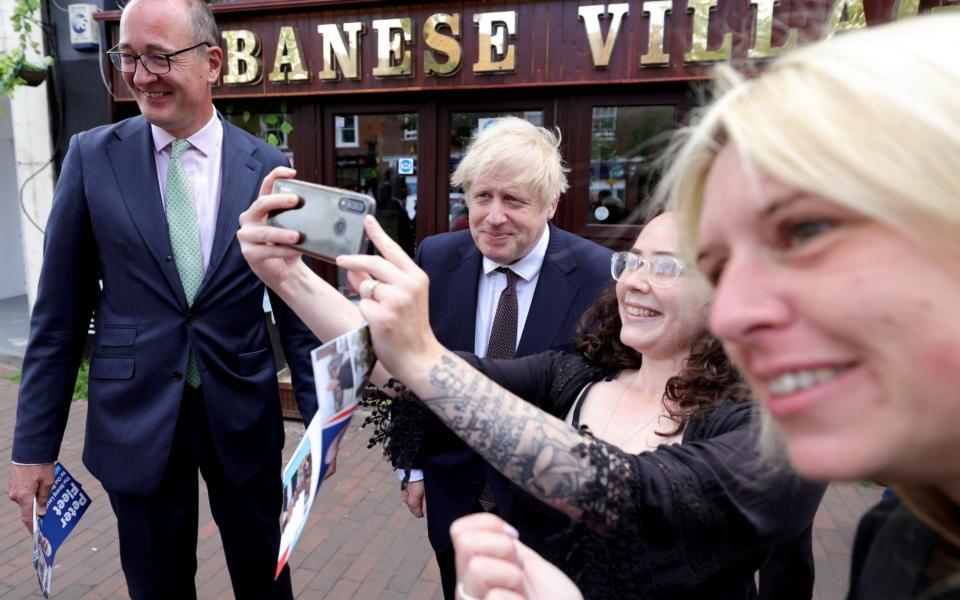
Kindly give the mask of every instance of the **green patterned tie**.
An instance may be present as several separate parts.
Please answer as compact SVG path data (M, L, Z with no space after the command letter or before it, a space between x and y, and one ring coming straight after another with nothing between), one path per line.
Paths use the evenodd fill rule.
M175 261L189 307L192 305L203 278L203 262L200 243L197 211L192 189L181 161L182 154L191 145L186 139L173 139L172 144L172 153L167 173L166 198L166 213L171 244ZM194 354L191 350L185 379L192 388L200 387L201 380Z

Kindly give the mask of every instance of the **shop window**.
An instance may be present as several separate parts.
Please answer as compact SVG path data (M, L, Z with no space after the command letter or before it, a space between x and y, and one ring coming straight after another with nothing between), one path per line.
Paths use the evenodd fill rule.
M335 117L335 143L337 148L354 148L359 147L358 134L358 116L353 115L347 116L339 116Z
M522 118L527 121L536 126L541 127L543 126L543 112L539 110L534 111L524 111L522 114Z
M348 115L334 115L337 133L335 155L335 186L367 193L377 201L377 218L384 230L412 256L414 249L417 206L417 140L418 122L416 113L365 114L361 117ZM341 141L353 141L343 145Z
M289 151L288 138L288 133L293 129L285 115L269 114L259 116L260 137L283 151Z
M244 106L229 104L217 107L229 122L276 147L286 155L291 165L295 164L293 153L289 145L289 137L293 131L292 118L285 103L278 106L264 105L255 106L253 110L249 110Z
M615 128L617 107L594 107L592 118L592 134L594 140L607 139L613 139L615 136Z
M657 181L655 162L676 126L676 106L594 106L592 114L590 177L587 222L594 224L642 224L646 217L647 201Z

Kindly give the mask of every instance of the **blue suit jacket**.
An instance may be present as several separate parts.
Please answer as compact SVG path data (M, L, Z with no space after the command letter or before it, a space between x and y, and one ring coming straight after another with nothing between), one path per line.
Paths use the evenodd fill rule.
M550 225L550 239L529 312L517 349L517 357L553 349L573 351L572 337L582 314L595 300L599 292L610 285L610 250ZM484 481L489 481L497 501L498 514L509 520L515 487L434 418L429 420L419 455L419 466L424 470L429 538L435 550L441 551L450 547L449 526L456 518L471 513ZM440 342L450 349L469 352L474 350L477 295L482 265L482 256L468 230L432 236L424 239L417 251L416 260L430 277L429 301L431 326Z
M55 461L64 433L74 383L92 312L96 331L92 349L84 463L109 491L149 496L159 485L170 451L182 395L189 352L194 351L202 379L202 389L215 447L229 477L238 483L270 464L279 464L284 437L275 366L262 308L263 285L242 257L236 237L239 215L257 197L262 179L272 168L287 162L281 152L224 121L221 198L210 262L192 307L188 306L172 253L158 182L149 124L140 116L73 136L58 182L45 236L44 260L23 368L13 449L14 462L39 463ZM270 298L292 370L298 405L308 421L317 408L308 352L318 341L276 296Z

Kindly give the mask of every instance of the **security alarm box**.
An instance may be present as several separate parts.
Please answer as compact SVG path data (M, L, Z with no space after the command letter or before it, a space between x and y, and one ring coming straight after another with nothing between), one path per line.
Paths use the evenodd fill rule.
M82 4L68 4L68 12L70 28L70 41L73 48L79 50L95 50L99 48L100 36L100 27L93 17L94 12L100 10L96 4Z

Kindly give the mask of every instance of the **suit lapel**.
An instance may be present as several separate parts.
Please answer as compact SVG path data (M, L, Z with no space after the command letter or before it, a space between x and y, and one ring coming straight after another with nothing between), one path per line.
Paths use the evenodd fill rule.
M474 342L476 322L477 289L481 270L482 258L472 239L468 237L468 244L461 248L458 261L452 267L446 281L435 283L444 286L449 290L454 290L454 294L446 293L436 295L452 300L451 305L436 308L444 320L450 347L455 350L474 351Z
M578 266L570 254L566 240L561 237L561 232L551 225L550 239L535 291L517 350L517 356L525 356L553 346L554 342L579 289L569 276Z
M262 164L252 156L256 148L232 125L220 116L223 127L223 145L221 161L221 190L216 227L209 265L197 294L198 299L210 284L228 248L236 239L236 233L239 227L239 216L258 194Z
M168 283L182 305L186 306L186 299L176 267L168 268L166 257L172 255L166 217L158 184L154 147L149 125L143 118L131 120L116 130L117 139L107 145L107 153L116 178L122 199L146 246L157 262Z

